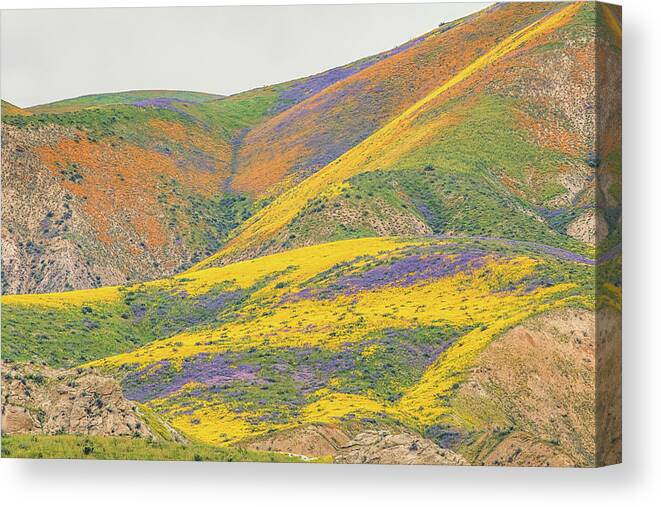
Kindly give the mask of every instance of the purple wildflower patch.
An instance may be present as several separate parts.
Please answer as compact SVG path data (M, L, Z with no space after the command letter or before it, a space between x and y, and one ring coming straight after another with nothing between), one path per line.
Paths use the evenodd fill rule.
M436 253L411 255L393 262L375 267L362 272L347 274L326 286L319 289L305 288L290 297L296 299L307 299L311 298L330 299L336 297L341 294L350 295L363 291L374 290L388 286L408 287L421 282L438 279L455 275L461 272L470 272L483 266L486 262L486 256L484 252L476 249L472 249L453 254Z
M512 240L483 236L475 236L467 239L473 239L500 243L506 245L526 247L538 252L556 257L557 259L591 265L595 265L595 260L574 252L560 248L530 241ZM450 236L442 235L438 235L439 238L453 238Z
M126 398L143 403L152 399L165 397L178 391L187 384L194 382L204 384L209 387L215 387L227 385L237 381L248 383L256 380L259 367L245 364L234 365L227 358L220 354L210 358L207 354L201 354L184 360L178 371L170 361L161 361L147 368L129 373L122 382Z
M185 107L196 104L196 102L173 98L165 97L159 97L157 98L146 99L134 102L130 105L141 108L154 107L152 108L168 110L185 116L189 119L195 122L199 122L195 117L185 110Z
M375 56L361 60L353 64L332 69L296 82L280 94L279 99L272 111L275 114L283 111L289 107L317 94L324 89L340 81L360 72L385 59L398 54L418 44L424 40L426 36L421 36L397 47Z
M137 101L132 103L133 106L140 107L151 107L163 109L167 109L176 112L182 112L182 110L176 107L176 104L185 105L192 105L196 103L194 102L180 99L165 97L158 97Z

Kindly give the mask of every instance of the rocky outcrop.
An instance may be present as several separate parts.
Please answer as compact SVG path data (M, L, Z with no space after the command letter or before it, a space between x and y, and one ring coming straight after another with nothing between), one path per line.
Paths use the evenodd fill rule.
M277 452L309 457L319 457L336 455L343 445L347 444L350 439L343 431L333 426L319 425L312 424L307 426L279 432L248 443L246 447L253 450Z
M335 463L354 464L399 464L422 465L465 465L469 464L462 456L448 449L441 448L432 441L419 436L406 433L392 434L385 431L366 431L357 435L351 441L341 448L339 453L335 458Z
M141 420L134 404L124 398L119 384L113 379L102 376L90 370L63 371L29 364L2 363L2 433L38 433L51 435L60 434L79 434L109 436L126 436L153 437L151 431Z

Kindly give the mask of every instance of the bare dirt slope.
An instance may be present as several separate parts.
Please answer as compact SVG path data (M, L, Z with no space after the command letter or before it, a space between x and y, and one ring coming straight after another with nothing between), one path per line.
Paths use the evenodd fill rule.
M595 315L587 310L565 309L533 318L515 327L496 340L481 354L468 381L462 385L454 401L457 423L466 430L482 429L481 436L466 446L465 451L473 463L540 466L590 466L594 464L595 448Z

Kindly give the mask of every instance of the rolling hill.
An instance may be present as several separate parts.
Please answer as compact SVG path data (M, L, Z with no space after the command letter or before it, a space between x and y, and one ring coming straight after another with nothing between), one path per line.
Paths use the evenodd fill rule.
M32 114L29 110L21 108L10 103L6 101L2 100L0 106L1 115L16 116L28 116Z
M446 24L412 41L391 56L322 90L283 113L271 119L249 133L240 154L238 172L233 184L236 189L259 195L265 193L275 183L281 182L277 190L286 189L327 165L424 97L516 29L527 25L558 8L558 4L528 4L516 8L504 4L495 6L462 19Z
M199 262L225 262L323 241L374 235L437 233L497 236L531 240L579 250L591 248L617 229L618 188L601 188L608 211L590 207L595 190L595 170L612 173L599 181L619 181L617 139L605 155L597 158L594 124L584 119L594 116L595 100L591 95L595 25L608 27L605 50L611 59L618 57L608 17L590 3L563 11L563 4L503 4L446 25L390 51L315 76L222 98L190 92L137 91L77 98L32 108L19 116L6 106L3 119L5 200L27 205L4 208L4 292L45 292L116 284L173 274ZM278 226L251 240L268 216L278 216ZM408 143L397 143L387 137L406 138Z
M66 99L50 103L30 107L29 109L33 114L48 113L62 113L78 111L82 109L109 106L131 104L142 101L159 100L164 102L171 101L179 102L198 103L221 98L220 95L202 93L198 92L161 90L136 90L132 91L87 95L70 99Z
M228 233L265 204L255 196L234 187L234 179L240 176L240 151L250 130L332 85L407 50L419 41L415 40L393 49L316 75L227 97L184 91L134 91L85 96L21 110L3 101L3 198L12 205L3 207L3 293L46 292L88 288L157 278L179 272L215 252L227 240Z
M598 158L593 88L595 28L605 23L602 13L592 4L545 4L547 15L508 35L371 135L284 194L243 224L224 248L198 265L204 267L317 242L353 237L407 233L441 233L494 236L529 240L584 251L614 242L607 237L618 230L618 143L614 143ZM616 36L609 29L605 56L617 60ZM595 192L606 194L601 210L594 207ZM512 4L481 14L486 17L503 9L523 10ZM620 82L613 78L611 86L617 91ZM596 188L597 180L606 184L606 188Z
M120 379L126 397L151 409L186 437L211 445L243 445L277 430L291 430L313 424L333 424L350 434L356 425L395 427L424 433L440 442L451 434L460 448L479 436L491 437L471 419L458 421L452 406L464 402L459 389L495 336L540 314L571 311L585 317L595 307L591 260L572 253L539 245L495 240L461 240L445 238L365 238L314 246L145 284L46 295L4 296L3 301L3 359L8 360L35 360L60 368L83 363ZM562 432L563 446L554 451L575 463L589 464L591 431L585 431L576 450L567 427ZM530 430L525 436L537 445L553 437ZM484 400L462 408L482 415ZM578 363L575 375L583 375L584 363Z
M12 409L37 429L57 427L29 402L32 391L66 389L53 380L75 384L90 376L119 387L142 420L136 446L116 441L123 456L234 456L258 459L548 466L593 466L619 461L621 445L618 383L621 298L621 31L618 10L600 3L500 3L436 29L391 50L317 75L224 97L188 92L137 91L82 97L21 110L3 101L2 359L25 373L11 379L28 388ZM65 440L32 439L33 452L61 448ZM113 437L94 428L95 447L105 450ZM13 435L13 450L29 441ZM88 444L73 439L73 455ZM145 448L144 433L160 443Z
M6 205L3 209L3 292L41 292L88 288L173 274L214 252L225 240L227 233L251 215L254 204L250 196L230 189L238 146L246 132L265 118L291 106L303 97L386 56L378 56L312 77L224 98L192 92L139 91L81 97L23 110L3 101L3 195Z

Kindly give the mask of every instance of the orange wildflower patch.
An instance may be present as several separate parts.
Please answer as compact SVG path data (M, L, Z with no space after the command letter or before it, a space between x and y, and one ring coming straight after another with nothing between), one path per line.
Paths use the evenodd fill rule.
M127 222L138 235L145 238L147 248L157 248L165 244L167 231L162 225L165 221L163 207L157 202L159 176L177 177L179 172L174 161L167 156L127 144L120 145L103 141L95 144L83 137L78 141L64 137L56 146L41 146L37 151L43 162L56 176L61 177L63 187L80 198L96 229L100 240L109 245L115 234L125 227ZM66 176L73 166L78 176L73 178Z
M246 166L232 181L232 188L239 192L246 192L253 195L260 195L274 185L284 179L290 169L299 159L308 154L310 150L306 150L301 143L300 135L298 139L292 141L292 147L288 150L283 152L268 146L259 151L252 151L244 162ZM245 142L249 143L252 141L249 136Z
M319 170L340 154L344 153L448 80L502 40L503 27L526 26L541 16L558 9L560 4L508 4L489 12L483 11L472 16L470 23L460 22L449 29L442 27L426 36L423 40L407 49L328 87L317 94L278 115L250 133L246 138L240 153L237 175L233 182L234 188L259 195L271 185L284 180L289 171L306 171Z
M197 191L206 196L211 196L230 174L230 166L232 155L232 147L226 140L203 129L196 126L187 127L180 123L171 121L152 119L148 122L153 131L154 137L170 145L174 142L179 144L182 153L175 151L174 155L177 159L178 165L186 170L180 171L179 179L184 185ZM197 166L194 160L195 155L188 159L186 153L201 153L210 159L202 167Z
M168 138L175 141L180 141L180 142L189 140L189 136L184 126L180 123L156 119L152 119L147 123L154 129L161 132Z
M549 149L558 151L573 157L579 157L581 153L586 151L586 139L582 138L578 132L564 128L556 122L552 122L548 116L543 122L533 118L521 110L514 110L517 127L527 131L532 137L535 143L542 147Z

